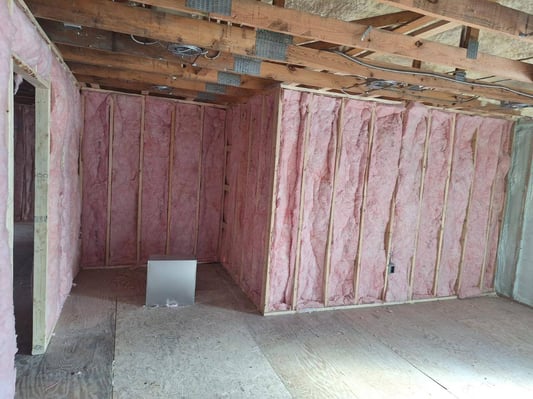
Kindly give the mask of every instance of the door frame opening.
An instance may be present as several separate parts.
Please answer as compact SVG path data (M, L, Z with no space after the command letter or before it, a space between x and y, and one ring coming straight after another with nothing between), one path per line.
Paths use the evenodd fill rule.
M14 228L14 112L14 86L13 77L15 73L20 76L35 87L35 180L34 225L33 276L32 355L44 354L51 336L51 331L47 331L47 277L48 255L48 188L50 141L50 123L51 95L50 84L40 76L21 60L13 56L11 60L10 81L8 86L8 197L6 217L8 228L11 261L13 266Z

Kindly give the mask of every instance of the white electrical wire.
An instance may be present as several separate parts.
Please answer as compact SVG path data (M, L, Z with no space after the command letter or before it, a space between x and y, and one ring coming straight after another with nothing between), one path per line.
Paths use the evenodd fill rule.
M504 86L495 84L476 82L472 82L460 81L450 77L431 72L415 71L410 71L389 67L385 67L373 65L360 60L354 57L352 57L339 51L334 51L334 53L362 66L378 70L403 74L412 75L431 77L462 84L474 86L478 87L498 89L506 91L531 99L533 99L533 94L527 93Z

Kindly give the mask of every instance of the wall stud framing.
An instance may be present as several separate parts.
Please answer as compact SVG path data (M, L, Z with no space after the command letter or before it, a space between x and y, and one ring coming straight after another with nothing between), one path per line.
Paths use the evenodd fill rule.
M174 105L171 115L171 121L170 142L169 151L167 191L167 229L166 233L165 254L169 255L170 240L171 228L172 192L172 183L174 172L173 173L174 157L174 150L176 130L176 105Z
M455 151L455 142L456 124L457 114L454 113L453 116L449 142L451 147L448 163L447 175L445 185L443 209L441 219L441 225L439 231L437 251L436 264L434 276L433 295L437 296L440 266L442 255L443 241L445 228L447 209L449 190L451 177L453 166L453 159Z
M302 146L303 150L301 170L300 193L298 224L296 242L297 243L295 264L294 269L293 291L291 309L295 310L297 307L298 291L301 256L301 233L303 221L303 212L305 197L305 182L307 162L307 144L310 131L310 126L312 119L311 110L311 106L314 100L314 95L311 95L311 101L306 106L306 123Z
M263 292L261 304L261 308L265 315L268 311L268 304L270 295L270 282L271 256L271 252L273 240L274 227L276 214L276 202L277 192L276 185L278 184L279 160L282 118L283 90L279 89L276 97L277 99L277 124L273 128L271 133L273 137L272 144L273 163L271 168L272 172L270 181L271 183L270 195L271 201L268 224L268 231L266 243L266 264L264 269L263 286Z
M468 224L470 211L472 203L472 196L474 191L475 183L475 172L477 161L478 140L478 136L479 132L477 127L472 138L473 142L473 165L472 180L469 191L467 208L460 241L462 245L460 261L457 280L456 283L456 293L459 294L462 282L463 271L464 263L464 259L466 251L468 231Z
M139 158L139 183L138 198L137 221L137 265L140 265L141 255L142 224L142 202L143 180L143 171L144 149L145 116L146 101L146 97L142 95L141 110L141 126L140 135Z
M411 267L409 271L409 284L408 299L410 302L413 298L414 281L414 275L416 264L416 258L418 246L420 225L421 219L421 214L422 202L424 193L425 179L427 167L429 147L429 143L430 135L432 124L432 114L430 113L427 120L426 133L424 148L424 151L422 167L421 180L419 192L418 210L415 234L415 245L412 259L411 263Z
M355 267L354 278L354 303L357 304L359 292L359 285L361 265L363 237L364 231L365 213L369 175L369 171L371 164L373 144L376 121L376 104L373 104L372 113L368 134L369 134L367 161L365 168L363 187L363 197L361 203L359 228L358 247L354 267Z
M112 188L113 166L113 154L114 132L114 96L110 96L110 102L108 108L109 131L108 132L108 165L107 188L107 200L106 223L106 236L105 259L105 265L110 266L110 254L111 246L110 248L111 230L111 219L112 215L111 211L112 201Z
M196 213L195 231L194 244L194 249L193 253L196 258L198 257L198 245L199 235L200 213L200 199L203 181L202 177L203 169L203 157L204 133L205 111L204 107L201 107L201 125L199 135L200 133L199 159L198 177L197 182L197 197L196 206L197 204Z
M337 177L340 163L340 158L342 149L343 133L343 125L345 105L346 99L342 99L339 111L339 116L337 122L336 147L335 148L335 161L334 165L331 201L330 208L330 215L328 225L328 234L326 244L325 266L324 270L323 281L324 286L323 290L324 300L324 306L328 307L329 287L329 278L331 266L331 250L333 230L333 225L335 206L335 197L337 181Z

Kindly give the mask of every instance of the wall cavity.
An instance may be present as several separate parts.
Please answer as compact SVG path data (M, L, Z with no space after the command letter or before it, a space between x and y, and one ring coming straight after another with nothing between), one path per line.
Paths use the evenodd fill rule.
M289 90L282 91L278 149L274 188L274 209L269 260L266 312L370 303L393 302L452 296L469 297L493 291L496 252L504 200L505 181L509 165L509 145L512 122L500 119L476 117L429 109L420 105L401 106L372 103Z
M218 260L219 235L223 185L225 109L163 99L87 90L83 94L85 101L85 126L82 144L83 178L82 266L116 266L144 264L151 255L166 254L193 258L207 262Z

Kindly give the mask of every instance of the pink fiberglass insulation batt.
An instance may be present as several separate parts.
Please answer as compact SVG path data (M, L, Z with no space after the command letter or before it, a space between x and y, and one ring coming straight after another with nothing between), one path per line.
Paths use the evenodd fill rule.
M493 187L491 211L489 226L489 230L488 245L485 263L484 286L481 288L485 291L492 291L494 286L494 280L496 265L496 260L502 215L505 201L505 193L506 177L509 170L511 158L510 153L511 130L514 123L504 120L495 120L494 123L500 125L502 135L497 170Z
M77 270L79 258L80 200L79 174L75 173L77 167L81 121L80 96L72 78L59 63L51 51L49 45L42 39L34 25L16 3L0 2L0 9L0 100L0 105L4 111L8 108L8 85L11 81L11 70L10 65L13 54L41 77L50 83L51 91L50 135L50 153L48 181L48 200L49 204L47 217L48 239L47 298L46 319L47 333L48 337L71 286L72 278ZM0 398L13 398L15 391L15 380L14 357L16 350L13 310L11 249L8 231L10 224L6 219L7 209L7 200L0 200L0 273L4 276L0 280L0 313L2 317L0 324ZM0 198L8 199L8 160L10 156L7 145L1 145L0 150ZM8 142L8 114L3 111L0 115L0 139L4 143Z
M204 111L204 118L202 152L202 181L200 191L200 202L201 206L199 216L199 227L197 249L197 259L205 261L217 261L220 224L220 219L222 208L223 181L224 175L224 157L225 153L224 144L225 116L225 110L211 107L206 107Z
M462 297L477 295L481 292L481 272L487 248L487 232L489 220L491 197L491 189L496 173L498 161L499 149L501 144L502 130L500 125L493 120L483 119L477 133L477 145L473 187L466 225L466 233L465 244L468 248L465 252L458 295Z
M145 263L151 255L160 255L165 254L166 247L168 189L170 136L171 136L171 122L174 104L168 101L147 97L145 108L144 142L142 171L143 175L142 186L142 192L141 243L141 261Z
M15 104L14 131L14 149L15 153L14 162L14 215L15 221L29 222L33 221L34 197L34 185L35 133L35 109L34 105L24 104Z
M366 170L370 123L374 105L371 103L352 100L345 100L341 123L341 141L339 145L338 168L335 179L331 248L330 271L328 282L328 306L353 304L355 300L354 285L354 266L356 261L360 229L360 219L363 191L363 184Z
M195 257L196 242L198 231L198 218L199 206L198 199L200 187L200 165L202 154L202 115L203 111L201 106L190 104L181 104L176 104L174 148L172 163L171 180L170 234L169 249L170 254L188 257Z
M387 291L385 297L386 301L404 301L408 299L409 287L409 277L416 245L416 235L420 202L420 189L429 111L425 106L415 104L410 106L407 111L404 122L400 158L398 169L398 186L396 196L394 222L390 260L395 267L395 273L388 275Z
M330 212L333 193L333 183L338 130L337 125L337 117L341 102L341 99L322 96L314 96L310 105L311 118L306 145L306 159L304 164L303 203L304 210L301 223L299 268L297 289L297 308L305 308L323 306L324 302L324 277Z
M141 97L125 96L114 96L114 102L112 180L112 192L110 230L110 264L119 265L132 264L136 262L137 236L137 216L139 181L139 158L142 111L142 101Z
M275 179L275 204L273 229L272 234L270 275L269 300L268 309L273 310L285 310L291 307L297 246L298 227L299 223L301 185L303 162L303 140L306 130L308 107L312 95L300 92L283 90L282 100L279 152L279 157Z
M449 169L450 155L452 150L451 135L454 118L453 114L433 110L431 120L429 136L426 171L421 203L419 231L416 256L414 266L413 298L425 298L433 295L439 237L443 215L446 184Z
M364 211L364 219L362 249L358 286L358 303L369 303L381 300L384 283L384 276L387 266L386 252L387 246L387 229L390 219L391 202L397 179L399 154L402 135L402 116L403 108L378 104L376 110L374 133L368 176L367 196Z
M109 118L110 94L104 93L93 93L85 96L85 125L82 144L83 174L83 192L82 233L82 264L86 266L99 266L105 264L106 221L107 203L109 132L110 122Z
M448 196L444 229L442 253L437 284L437 296L448 296L456 294L456 285L461 259L463 226L465 222L474 169L475 132L479 125L479 118L462 117L458 115L456 121L456 131L454 143L454 150Z

